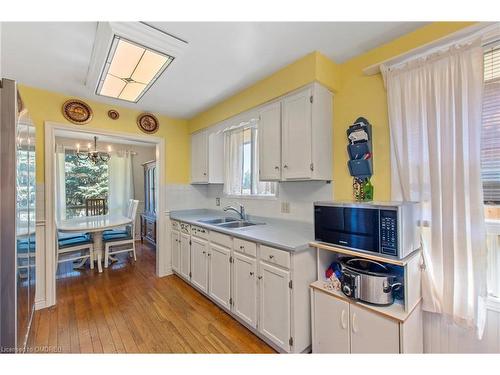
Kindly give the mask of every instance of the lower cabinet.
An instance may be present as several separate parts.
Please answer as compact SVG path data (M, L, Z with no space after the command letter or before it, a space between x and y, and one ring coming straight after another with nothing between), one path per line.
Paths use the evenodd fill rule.
M180 268L179 272L181 276L188 280L190 279L191 266L190 263L191 262L190 235L186 233L180 233Z
M208 292L208 241L197 237L191 237L191 281L193 284L204 292Z
M290 296L291 292L290 287L290 271L282 269L264 262L260 260L259 265L259 292L260 310L259 331L265 336L279 346L289 351L290 343Z
M230 303L231 293L231 264L230 262L231 250L222 246L216 244L210 243L209 248L209 286L208 295L222 306L229 310L231 307Z
M233 295L232 299L233 305L233 313L255 329L257 325L257 264L256 259L236 252L234 252L233 259Z
M180 234L178 230L172 230L171 233L171 238L172 260L172 269L177 272L181 271L180 270Z
M404 322L375 313L357 305L313 288L311 292L312 318L312 353L422 353L421 315L419 306L414 310Z
M334 298L326 294L312 290L312 297L313 311L312 322L313 338L312 349L313 353L350 353L349 303L340 299Z

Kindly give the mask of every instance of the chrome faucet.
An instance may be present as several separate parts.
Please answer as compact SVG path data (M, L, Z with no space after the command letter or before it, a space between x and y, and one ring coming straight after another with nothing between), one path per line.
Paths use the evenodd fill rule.
M224 207L223 211L233 211L240 215L241 220L247 220L247 217L244 206L240 204L238 204L240 208L238 209L232 206L228 206Z

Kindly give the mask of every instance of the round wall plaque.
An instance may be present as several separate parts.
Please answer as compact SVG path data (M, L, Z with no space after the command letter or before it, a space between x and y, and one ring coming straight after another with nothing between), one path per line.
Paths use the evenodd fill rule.
M91 109L89 105L84 102L80 100L74 99L70 99L63 104L62 111L65 118L69 121L73 123L82 125L87 123L91 121L93 114Z
M142 113L137 119L137 124L140 129L146 133L150 133L148 134L154 133L158 130L159 126L159 123L157 118L153 115L149 113Z
M114 120L118 119L120 115L119 115L118 111L114 110L109 110L107 114L108 114L108 117Z

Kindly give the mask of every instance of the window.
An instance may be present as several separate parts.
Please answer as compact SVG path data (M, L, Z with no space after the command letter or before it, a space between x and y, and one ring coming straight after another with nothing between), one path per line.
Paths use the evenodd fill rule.
M258 154L258 129L256 121L251 121L244 126L241 126L234 129L225 130L225 174L224 191L226 195L239 196L265 196L272 197L276 196L277 186L277 182L263 182L259 181Z
M500 204L500 45L485 51L484 56L484 88L481 141L481 163L484 200L486 204L490 205L495 204ZM498 210L490 210L486 213L496 212Z
M86 199L93 198L108 198L108 166L107 162L100 162L96 164L88 160L79 160L74 151L70 150L65 150L65 186L66 208L66 218L70 218L80 216L85 216L85 205Z

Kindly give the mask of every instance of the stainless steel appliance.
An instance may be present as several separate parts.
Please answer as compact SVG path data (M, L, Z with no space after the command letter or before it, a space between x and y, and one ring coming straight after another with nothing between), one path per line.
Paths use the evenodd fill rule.
M398 276L381 263L367 259L355 258L342 260L340 263L342 271L341 282L341 290L347 297L376 305L390 305L394 302L395 292L399 291L402 287L402 283L398 282Z
M17 91L16 82L3 78L0 83L0 222L0 352L25 352L34 308L35 290L35 251L36 247L35 186L35 128Z
M411 202L380 202L360 203L327 201L327 202L314 202L314 216L315 240L358 251L378 254L385 256L402 259L420 247L419 227L416 217L416 204Z

